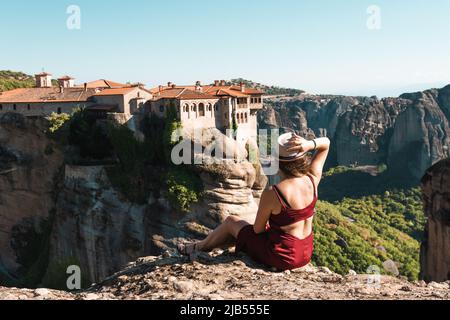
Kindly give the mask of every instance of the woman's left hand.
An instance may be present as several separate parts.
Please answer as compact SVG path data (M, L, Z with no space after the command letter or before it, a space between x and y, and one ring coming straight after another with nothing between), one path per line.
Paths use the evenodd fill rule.
M294 133L292 138L289 140L288 145L290 148L287 149L287 151L292 152L296 151L299 152L308 152L314 149L314 143L303 138L299 136Z

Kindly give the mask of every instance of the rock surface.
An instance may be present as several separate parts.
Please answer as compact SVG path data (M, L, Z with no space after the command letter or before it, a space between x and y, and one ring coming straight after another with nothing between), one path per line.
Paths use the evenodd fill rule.
M35 245L37 234L42 232L42 223L50 217L51 212L55 210L56 204L55 192L63 163L63 155L58 146L48 138L45 132L48 125L44 119L31 120L14 113L7 113L0 116L0 282L4 283L16 278L20 266L20 262L29 261L29 249Z
M205 186L205 195L190 213L182 215L173 210L165 191L158 190L158 195L150 195L147 204L141 205L130 202L113 187L103 166L87 166L65 165L62 151L44 133L49 124L43 119L27 119L20 115L12 113L3 115L0 119L0 280L2 284L13 283L23 275L19 272L33 269L31 263L47 260L47 247L42 247L38 237L49 238L48 267L41 263L39 271L45 280L53 278L55 273L64 276L67 265L76 265L81 268L85 281L97 282L120 269L129 262L141 256L158 255L171 248L182 239L203 235L223 221L230 214L238 215L250 220L256 215L258 196L268 180L261 174L260 168L245 160L246 148L239 148L234 140L228 138L227 143L233 151L239 150L243 158L237 163L233 161L217 166L200 165L196 169ZM161 172L160 168L150 168L157 177ZM209 137L220 136L220 132L210 132ZM48 229L40 230L46 220Z
M303 95L292 98L277 98L267 101L264 110L258 114L258 120L261 128L279 128L293 130L308 138L312 136L328 136L332 141L333 145L331 151L330 164L350 166L355 165L359 166L370 165L387 164L393 172L398 172L419 181L426 169L438 161L450 156L450 130L449 126L450 106L450 86L440 89L436 89L402 95L398 98L384 98L380 100L375 97L351 97L316 95ZM403 156L408 153L407 159Z
M437 163L427 171L422 180L422 186L424 206L425 213L427 217L427 223L423 242L421 248L421 278L427 281L441 281L450 280L450 158Z
M299 269L284 273L273 272L255 264L245 256L227 251L216 251L210 254L202 253L193 255L190 259L173 255L169 257L146 257L140 259L123 270L87 290L73 294L65 292L42 289L34 290L25 290L9 288L0 288L0 299L25 299L36 300L49 299L62 300L67 299L90 300L140 300L144 299L155 300L180 299L209 300L252 300L257 299L280 300L310 300L314 299L361 300L393 299L427 300L450 299L450 282L426 284L420 281L412 283L401 279L388 276L373 278L368 275L357 275L353 273L343 276L333 273L326 268L317 268L309 265Z
M261 166L258 161L251 162L247 159L248 151L234 140L224 135L218 129L202 129L199 135L201 139L189 136L189 134L185 137L191 139L194 143L191 151L196 162L193 168L198 174L202 181L204 190L201 200L192 206L191 212L184 220L201 224L209 228L214 228L230 215L239 216L253 223L258 208L259 198L267 183L267 178L263 173Z

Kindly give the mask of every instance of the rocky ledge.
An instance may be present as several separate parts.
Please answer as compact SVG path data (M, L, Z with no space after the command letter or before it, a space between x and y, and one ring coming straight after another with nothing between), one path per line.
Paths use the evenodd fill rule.
M361 275L351 272L346 276L338 275L323 267L306 266L292 271L282 272L275 272L254 263L244 255L227 251L217 250L210 254L199 253L187 258L172 254L168 252L163 256L142 258L130 264L126 268L87 290L76 293L70 293L46 289L29 290L31 289L0 288L0 299L45 300L65 300L69 299L86 300L130 300L153 299L234 300L268 299L287 300L329 299L338 300L365 300L384 299L397 300L450 299L450 281L440 283L432 282L427 284L423 281L412 282L388 276L380 276L379 281L375 281L368 275Z

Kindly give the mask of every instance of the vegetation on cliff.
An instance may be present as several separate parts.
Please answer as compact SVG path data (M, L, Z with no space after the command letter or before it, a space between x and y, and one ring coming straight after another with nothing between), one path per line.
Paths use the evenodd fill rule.
M256 88L266 93L264 94L271 95L283 95L294 96L299 95L305 92L305 91L297 89L280 87L276 86L272 86L266 85L249 80L239 78L237 79L233 79L227 82L227 84L232 85L240 85L241 83L245 84L246 87L252 88Z
M88 113L85 109L79 108L71 115L61 115L53 114L47 118L49 125L48 133L62 143L71 146L67 152L72 152L75 147L78 155L72 155L72 160L80 164L92 162L102 164L102 161L110 165L106 168L111 183L131 202L145 205L151 195L159 197L162 190L166 190L169 199L176 209L182 212L187 212L191 204L198 201L202 188L200 179L187 166L177 167L172 164L171 157L171 149L177 141L174 137L175 131L181 129L181 125L176 119L176 111L174 107L168 108L167 121L163 122L158 118L151 116L145 118L142 124L144 135L143 139L137 139L135 133L126 126L115 123L109 123L99 122Z
M407 186L400 181L396 181L383 174L374 177L369 174L342 167L332 170L326 174L320 188L320 198L323 200L318 203L315 225L315 253L313 259L317 265L326 266L338 273L345 274L351 269L361 273L366 273L369 267L376 266L384 273L396 273L398 268L398 274L413 280L418 278L419 270L419 252L425 220L422 210L421 197L419 188ZM394 261L395 267L385 270L382 265L387 261Z
M0 92L3 91L11 90L19 88L29 88L34 86L35 84L33 77L21 72L17 72L6 70L0 70Z

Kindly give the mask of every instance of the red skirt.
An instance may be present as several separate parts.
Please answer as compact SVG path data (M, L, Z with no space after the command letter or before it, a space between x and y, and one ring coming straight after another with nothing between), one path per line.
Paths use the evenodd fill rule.
M253 225L248 225L241 229L238 235L236 246L236 252L244 252L257 262L276 268L281 271L294 269L302 267L308 264L311 260L313 249L313 234L302 240L285 232L271 228L267 228L266 232L260 234L256 234L253 229Z

